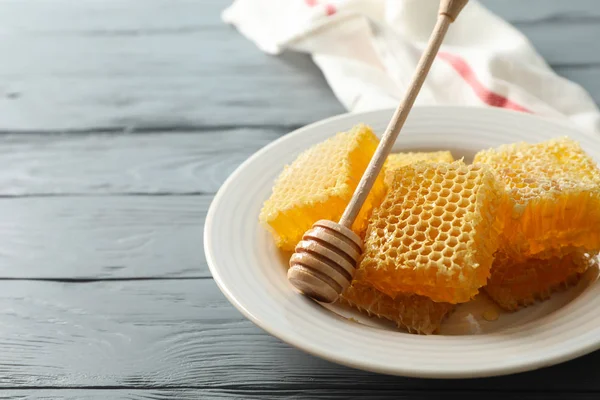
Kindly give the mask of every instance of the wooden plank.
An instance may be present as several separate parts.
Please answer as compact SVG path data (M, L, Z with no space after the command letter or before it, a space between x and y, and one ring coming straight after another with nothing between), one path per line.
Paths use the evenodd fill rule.
M573 0L569 1L553 0L478 0L484 5L492 11L508 21L512 23L530 23L553 22L558 25L571 22L575 20L585 20L589 21L600 18L600 7L597 0Z
M590 52L589 49L600 49L600 44L594 39L600 36L600 4L595 0L576 0L570 1L550 0L484 0L480 2L492 11L512 24L528 38L536 49L552 67L556 68L573 66L600 65L600 58L597 51ZM596 98L600 96L600 92L592 91L592 95ZM576 82L578 77L574 73Z
M162 133L138 135L91 135L0 135L0 196L4 195L113 194L215 193L224 181L239 164L262 147L288 132L286 128L209 130L184 133Z
M269 143L290 132L289 128L273 127L217 130L211 129L186 132L158 132L150 134L28 134L0 135L0 196L154 194L214 194L226 179L244 160ZM600 66L594 67L560 67L557 72L589 89L600 104Z
M386 392L379 392L376 388L354 391L350 392L346 390L315 390L308 387L303 390L285 390L269 389L247 390L207 389L117 389L113 390L83 389L58 390L54 389L26 390L14 390L0 391L0 400L31 400L35 399L89 400L122 399L133 400L152 399L150 400L176 399L180 400L215 399L261 400L269 398L296 400L306 399L311 400L358 399L381 400L389 399L412 400L444 399L451 395L464 400L506 400L507 396L518 396L518 400L560 400L566 398L576 400L597 400L597 393L556 393L540 392L536 393L520 392L515 393L480 391L454 391L450 393L438 391L417 391L400 389Z
M0 222L0 278L86 279L180 277L210 277L203 250L203 233L204 221L212 196L192 196L53 197L8 199L0 199L2 214Z
M307 56L297 54L273 57L264 54L234 29L220 22L220 14L230 0L146 0L76 1L6 0L0 3L0 53L4 55L0 68L0 131L88 129L95 126L119 129L157 129L161 127L278 125L293 126L305 124L343 111L318 69ZM551 64L562 65L600 63L597 38L600 34L600 6L593 0L538 0L525 2L518 0L487 0L486 4L500 16L514 22Z
M600 48L600 46L594 38L600 37L600 17L589 21L582 22L575 19L569 23L559 24L544 22L526 25L520 24L516 25L528 38L536 49L552 67L571 66L600 65L600 57L597 53ZM593 51L584 50L584 46Z
M309 390L309 394L327 393L350 397L354 394L371 392L372 396L409 391L457 392L482 391L526 391L530 393L584 392L597 394L600 390L600 371L595 367L600 361L600 352L555 367L508 377L471 380L421 380L373 374L340 366L303 353L268 335L243 317L226 301L212 280L186 280L182 281L146 281L75 284L24 281L14 282L0 282L0 298L4 311L0 316L0 387L11 389L39 387L63 387L148 388L179 387L252 393L292 393L299 390Z
M580 85L587 90L597 104L600 104L600 65L589 65L591 66L571 67L567 66L563 67L558 67L555 69L558 74Z
M0 34L8 38L0 41L0 53L4 55L0 68L0 130L28 130L83 129L91 127L142 128L200 126L298 125L343 112L320 72L307 56L268 57L236 31L220 21L220 14L229 2L221 0L210 0L82 1L7 0L0 3Z

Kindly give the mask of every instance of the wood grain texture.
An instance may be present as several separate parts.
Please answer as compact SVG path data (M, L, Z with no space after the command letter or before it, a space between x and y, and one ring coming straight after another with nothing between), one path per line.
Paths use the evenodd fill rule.
M528 0L524 2L523 0L478 0L492 11L513 24L543 24L545 23L557 25L569 24L575 20L583 20L590 21L600 19L600 9L596 0L574 0L570 1L556 0Z
M116 0L102 1L92 0L72 1L6 0L0 3L0 33L8 39L0 41L0 54L4 55L0 70L0 130L56 130L104 127L133 129L196 126L298 125L343 112L318 69L307 56L295 55L272 57L265 55L237 32L220 21L220 13L230 2L223 0Z
M37 387L106 388L192 388L261 394L290 393L300 390L308 390L312 398L325 398L326 393L335 398L351 397L355 393L382 395L409 393L415 391L445 392L450 391L525 391L531 393L579 392L600 393L600 371L594 367L600 360L600 351L562 365L509 377L469 380L422 380L373 374L340 366L306 354L287 345L267 334L244 318L226 301L212 280L170 281L107 282L82 284L66 284L50 282L0 282L0 298L4 311L0 316L0 388L12 389Z
M274 398L288 400L326 400L335 399L404 400L445 399L451 396L466 400L506 400L508 394L504 392L476 391L453 391L452 393L436 391L416 391L412 390L402 391L380 392L376 388L356 391L338 390L315 390L309 388L302 390L281 390L273 389L251 390L201 389L126 389L103 390L93 389L47 390L0 390L0 400L104 400L109 398L113 400L164 400L169 399L186 400L211 399L244 400L263 400L269 398ZM532 393L523 392L510 395L517 396L519 400L561 400L566 398L576 400L597 400L597 393L550 393L546 392Z
M254 326L228 303L212 281L209 277L202 247L202 228L211 196L235 167L263 145L299 126L343 111L318 69L306 55L266 56L235 30L222 24L218 15L232 0L51 0L3 0L0 5L0 133L0 243L0 352L0 399L271 399L430 399L454 396L466 399L598 399L600 391L600 351L555 367L508 377L454 381L409 379L368 373L332 364L294 349ZM560 74L584 86L598 102L600 98L600 53L598 49L600 10L597 0L481 0L488 8L515 24ZM66 279L74 282L10 281L1 279ZM30 133L68 131L73 134L44 136ZM87 282L91 279L151 279L147 280Z
M0 136L0 196L87 194L192 194L215 193L224 181L238 165L262 147L289 132L284 128L274 129L254 129L208 130L183 133L130 134L126 135L96 134L74 135L10 135Z
M0 221L0 278L101 279L121 278L192 277L210 277L203 250L203 231L204 221L212 196L110 196L106 197L68 197L0 198L0 207L2 214Z
M344 111L332 93L319 70L306 55L295 54L273 57L264 54L234 29L220 22L220 14L231 0L107 0L55 1L25 0L5 0L0 3L0 54L4 55L0 68L0 131L88 129L92 128L135 129L159 129L163 127L218 126L293 126L306 124ZM501 16L515 23L549 62L562 68L600 63L598 44L600 10L593 0L552 1L548 0L484 0L484 4ZM575 81L585 86L594 82L576 72L569 72Z
M588 92L597 104L600 104L600 66L588 65L589 66L573 67L556 67L555 69L558 74L570 80L583 86Z

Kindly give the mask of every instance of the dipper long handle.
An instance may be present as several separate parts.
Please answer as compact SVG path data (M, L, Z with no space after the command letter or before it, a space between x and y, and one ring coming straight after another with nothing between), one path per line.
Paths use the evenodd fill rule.
M425 50L422 55L404 98L396 110L375 152L356 189L339 222L343 226L350 228L354 222L389 154L407 118L442 43L449 26L456 18L468 0L442 0L440 4L438 19Z

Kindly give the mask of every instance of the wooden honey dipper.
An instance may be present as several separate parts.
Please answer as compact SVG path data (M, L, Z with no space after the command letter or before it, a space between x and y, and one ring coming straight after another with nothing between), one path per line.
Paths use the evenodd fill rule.
M349 286L354 276L358 260L363 250L362 239L352 231L351 227L357 216L386 160L401 129L404 124L441 45L450 24L456 19L468 0L441 0L436 24L404 98L396 110L373 156L339 222L324 220L317 221L303 236L290 260L290 267L288 271L288 279L298 291L318 301L329 303L336 301L341 293Z

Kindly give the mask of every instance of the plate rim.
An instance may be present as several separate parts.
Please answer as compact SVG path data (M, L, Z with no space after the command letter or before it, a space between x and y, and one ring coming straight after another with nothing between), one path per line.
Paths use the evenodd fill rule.
M245 160L230 174L219 188L210 204L206 217L203 232L205 257L211 274L219 289L227 299L243 316L265 332L308 354L343 366L387 375L431 379L472 379L486 377L501 376L535 370L572 360L600 349L600 338L577 348L561 352L557 351L550 355L527 359L516 365L453 371L401 367L401 365L393 368L378 365L365 361L347 358L334 351L329 353L319 351L303 340L286 331L273 328L268 322L256 317L236 296L224 282L214 259L212 239L209 233L215 220L216 206L220 201L226 190L244 169L262 155L288 139L323 125L353 117L361 117L388 112L391 117L394 108L356 112L346 112L316 121L292 130L262 147ZM447 112L459 109L463 112L467 109L474 113L489 113L527 119L541 120L561 127L567 136L569 131L586 136L590 135L578 129L568 121L511 110L494 107L431 105L416 105L413 109Z

